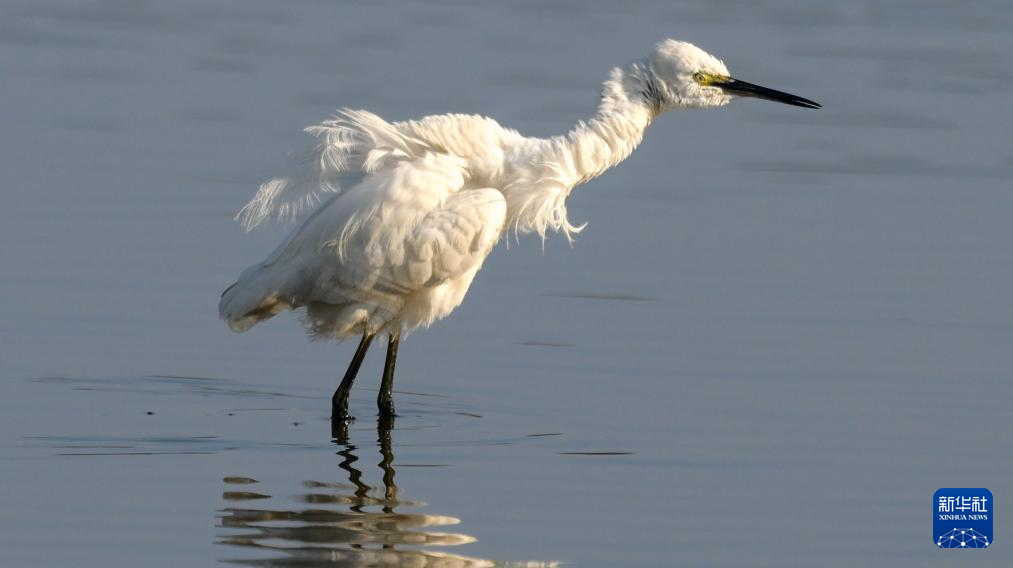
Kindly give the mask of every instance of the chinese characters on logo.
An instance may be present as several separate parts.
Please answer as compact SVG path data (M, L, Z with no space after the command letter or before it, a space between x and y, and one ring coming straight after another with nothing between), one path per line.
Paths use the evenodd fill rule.
M985 497L974 496L970 497L966 496L960 496L956 497L952 496L939 496L939 503L938 512L942 512L951 513L955 511L965 512L969 511L977 513L987 513L986 502L989 500Z

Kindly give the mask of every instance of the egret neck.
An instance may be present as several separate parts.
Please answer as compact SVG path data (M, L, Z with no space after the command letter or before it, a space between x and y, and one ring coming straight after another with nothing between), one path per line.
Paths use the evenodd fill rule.
M573 188L596 177L628 157L642 141L645 130L660 112L661 105L658 91L649 71L642 64L636 63L626 68L614 68L602 87L601 101L594 116L586 121L581 121L567 134L545 139L527 138L521 152L529 156L530 170L522 167L515 180L503 190L508 203L509 225L520 232L532 230L544 236L549 229L562 232L569 240L585 226L573 226L567 218L565 200Z

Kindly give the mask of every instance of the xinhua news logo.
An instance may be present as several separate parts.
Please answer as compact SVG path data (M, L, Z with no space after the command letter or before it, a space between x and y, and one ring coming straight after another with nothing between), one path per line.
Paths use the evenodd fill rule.
M992 493L986 488L942 488L935 492L933 500L933 530L935 543L938 548L989 548L993 542L993 514L994 506Z

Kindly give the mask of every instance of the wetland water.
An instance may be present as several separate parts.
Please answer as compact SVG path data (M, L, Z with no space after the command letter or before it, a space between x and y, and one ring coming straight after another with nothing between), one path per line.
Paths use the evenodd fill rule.
M462 2L6 1L0 5L2 207L0 215L0 564L7 566L397 565L760 566L952 566L954 552L934 548L931 497L939 487L988 487L995 497L995 547L971 553L975 567L1009 566L1013 404L1013 157L1009 103L1013 87L1013 8L1010 3L842 2L524 2L498 5ZM309 141L299 130L345 105L396 120L449 111L487 114L527 134L559 134L593 112L598 87L611 67L642 56L655 41L668 36L690 40L722 57L736 76L823 102L819 112L746 100L721 110L665 115L652 126L642 147L624 165L576 191L569 204L573 222L590 221L572 249L559 237L498 246L454 317L403 342L396 386L399 417L392 429L378 428L373 406L383 358L378 349L368 356L350 401L355 420L343 444L329 439L328 399L355 346L307 342L291 316L235 336L215 317L218 295L243 267L262 258L282 236L279 229L244 234L230 218L262 181L286 167L285 155Z

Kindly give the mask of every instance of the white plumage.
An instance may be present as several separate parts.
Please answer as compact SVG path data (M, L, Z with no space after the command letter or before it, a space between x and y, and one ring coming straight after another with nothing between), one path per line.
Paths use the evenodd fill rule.
M375 333L390 332L394 350L398 335L448 316L461 302L492 246L507 232L562 233L569 239L583 228L568 221L565 201L572 189L625 159L641 141L645 130L658 114L673 109L723 106L736 96L757 96L817 109L816 103L732 79L722 62L689 43L665 40L644 59L613 71L603 87L598 113L564 135L546 139L526 137L485 117L452 114L392 123L366 111L344 109L333 119L305 130L320 140L312 150L298 157L292 175L267 181L237 217L248 230L268 219L293 220L310 209L316 208L266 260L249 268L221 295L220 316L239 332L286 309L306 308L306 325L316 337L342 338L363 335L362 354ZM362 179L347 189L341 187L342 177L357 175Z

